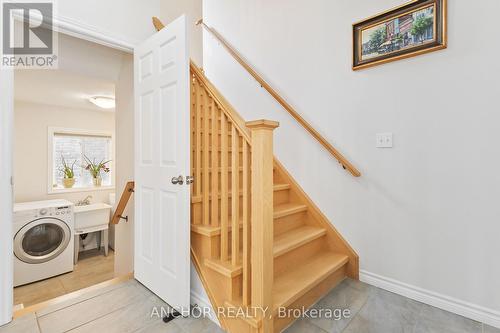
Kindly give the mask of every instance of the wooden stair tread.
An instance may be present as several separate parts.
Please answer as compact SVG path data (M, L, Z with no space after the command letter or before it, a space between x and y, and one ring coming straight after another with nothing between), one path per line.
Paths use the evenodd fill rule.
M293 229L278 236L274 238L273 250L274 258L284 254L305 244L325 235L326 235L326 230L322 228L311 226L306 225L298 228Z
M275 192L278 191L286 190L290 188L290 185L288 184L275 184L273 189L274 189ZM192 196L191 201L193 203L197 203L202 202L202 200L203 196L201 195L199 196ZM232 197L232 193L230 190L228 193L228 198ZM221 197L221 193L218 193L218 199L222 198ZM242 196L243 194L242 190L241 192L240 190L239 195ZM211 201L212 194L209 194L209 197Z
M273 188L275 192L276 191L287 190L291 188L291 185L289 184L284 183L282 184L274 184Z
M199 224L191 224L191 231L206 236L210 237L218 235L220 235L221 230L221 226L211 226ZM232 222L231 217L228 217L228 229L229 231L232 229L231 220ZM243 225L243 224L241 220L240 220L239 225L241 229Z
M274 219L280 218L283 217L297 213L307 211L307 206L303 204L293 203L284 203L286 204L281 204L274 207Z
M242 274L242 256L240 256L240 261L239 259L240 264L236 266L233 266L230 259L226 261L222 261L219 259L205 259L204 264L208 267L218 272L223 275L231 278L239 275Z
M281 307L286 307L304 295L321 282L348 262L348 256L332 252L322 252L312 258L303 264L299 264L275 277L273 285L273 309L275 310Z

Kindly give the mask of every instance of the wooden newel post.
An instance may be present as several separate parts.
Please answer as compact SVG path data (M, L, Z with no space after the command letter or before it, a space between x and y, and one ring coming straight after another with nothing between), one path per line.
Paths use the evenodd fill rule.
M245 123L251 131L252 146L251 159L251 302L252 306L268 309L266 315L262 320L260 332L267 333L273 332L272 306L273 270L273 160L273 130L279 126L278 122L266 120L258 120Z

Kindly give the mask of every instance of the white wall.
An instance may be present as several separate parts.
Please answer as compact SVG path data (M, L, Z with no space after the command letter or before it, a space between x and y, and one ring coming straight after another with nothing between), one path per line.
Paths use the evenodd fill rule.
M351 71L351 23L405 2L396 0L316 0L310 1L204 0L203 19L231 42L308 121L346 155L363 172L360 179L353 178L346 172L257 85L211 36L204 34L204 66L206 74L243 116L248 120L264 117L280 121L281 125L276 131L276 154L306 191L358 252L364 276L375 274L401 282L444 298L451 297L463 313L470 316L475 308L483 314L475 319L485 319L490 314L490 322L500 325L500 247L499 236L500 158L498 144L500 140L498 102L500 64L493 55L500 53L500 44L496 43L496 15L500 10L500 1L484 0L476 7L465 1L449 1L449 49L357 72ZM375 149L376 132L394 132L394 149Z
M93 195L92 202L108 202L109 194L115 190L104 190L67 193L47 194L48 176L48 127L60 127L102 131L114 133L115 121L114 113L79 109L75 109L16 101L14 108L14 178L15 182L14 191L15 202L36 201L41 200L64 199L75 202L84 198L88 195Z
M118 166L116 177L116 200L118 202L125 186L128 181L134 180L134 84L133 77L134 73L133 64L133 56L129 55L124 55L121 71L116 86L116 140L118 144L116 146L116 160ZM129 217L128 222L122 220L119 224L115 226L115 276L123 275L133 271L134 251L134 196L132 195L126 209L123 214Z
M190 55L191 58L200 68L203 64L202 33L202 27L195 25L196 21L202 18L202 0L186 0L182 1L172 0L160 0L160 18L164 24L168 24L180 16L186 14L188 32L188 36Z
M139 43L148 37L152 35L155 31L151 20L153 16L158 16L160 9L160 0L108 0L104 1L100 0L61 0L57 2L57 16L65 21L75 22L78 25L86 28L91 31L95 31L105 36L125 41L133 45Z

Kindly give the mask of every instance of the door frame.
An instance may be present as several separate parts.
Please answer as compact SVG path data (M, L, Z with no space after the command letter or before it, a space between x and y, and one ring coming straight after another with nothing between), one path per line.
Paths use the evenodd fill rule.
M12 181L13 173L12 167L13 159L13 135L12 131L14 111L14 71L10 69L0 69L0 84L2 91L0 98L0 220L3 229L0 235L0 305L0 326L7 324L13 319L13 276L14 272L13 265L12 229L13 219L12 214L13 202ZM59 16L53 18L54 30L60 33L99 44L133 54L134 46L128 42L118 38L106 32L101 32L97 29L82 24L66 17ZM3 38L0 33L0 46ZM151 26L152 33L155 30Z

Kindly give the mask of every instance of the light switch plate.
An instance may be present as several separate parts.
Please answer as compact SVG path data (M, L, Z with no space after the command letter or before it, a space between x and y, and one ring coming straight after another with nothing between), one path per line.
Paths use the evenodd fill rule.
M393 134L391 133L377 133L376 136L376 147L379 148L392 148L393 146Z

